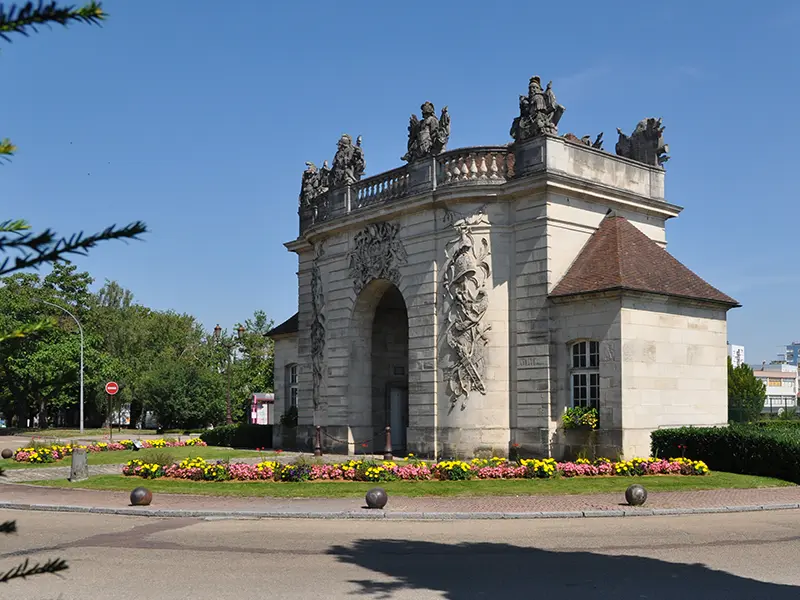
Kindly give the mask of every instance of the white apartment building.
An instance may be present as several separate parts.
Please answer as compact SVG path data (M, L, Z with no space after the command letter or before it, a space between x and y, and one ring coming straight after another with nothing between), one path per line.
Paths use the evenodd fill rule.
M762 412L770 414L777 414L788 408L797 408L798 382L798 366L783 363L770 365L763 364L759 370L754 369L754 375L766 385L766 396L764 408Z

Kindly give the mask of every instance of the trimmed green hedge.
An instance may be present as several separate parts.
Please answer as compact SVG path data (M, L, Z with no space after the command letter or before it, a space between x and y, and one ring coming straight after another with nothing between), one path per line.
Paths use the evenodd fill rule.
M272 448L273 425L248 424L232 424L217 427L211 430L207 430L199 437L210 446L219 446L245 449Z
M653 456L669 457L680 456L704 461L711 470L778 478L800 484L800 427L779 427L751 425L732 425L728 427L666 429L653 431L651 435Z

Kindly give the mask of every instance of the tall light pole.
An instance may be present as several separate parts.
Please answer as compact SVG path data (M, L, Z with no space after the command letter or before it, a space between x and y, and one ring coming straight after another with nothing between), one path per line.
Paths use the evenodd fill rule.
M70 316L78 326L80 335L80 401L80 433L84 434L84 336L81 324L75 315L65 308L61 306L45 300L39 300L43 303L61 310Z
M213 330L213 338L215 342L225 348L227 361L226 364L227 385L226 404L226 424L232 424L231 385L233 352L243 338L246 329L240 324L237 330L237 339L225 340L221 337L222 329L218 323Z

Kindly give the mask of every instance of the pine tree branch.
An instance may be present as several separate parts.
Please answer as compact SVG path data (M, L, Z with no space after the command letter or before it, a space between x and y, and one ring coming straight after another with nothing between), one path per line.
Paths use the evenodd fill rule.
M8 138L0 140L0 164L10 161L10 157L13 156L17 148ZM2 11L2 7L0 4L0 11Z
M15 521L6 521L0 524L0 533L8 534L15 533L17 530Z
M88 251L102 241L115 240L140 239L140 235L148 231L144 222L138 221L118 229L113 225L98 233L86 236L81 232L68 237L56 240L53 232L49 229L39 234L21 234L20 221L12 222L0 223L0 253L6 253L10 250L15 250L22 254L13 260L9 257L0 262L0 277L9 273L63 260L69 255L86 255ZM3 231L13 233L14 237L2 235Z
M42 574L55 574L70 568L65 560L60 558L50 559L43 564L37 563L30 567L30 560L25 558L25 561L16 567L4 573L0 573L0 583L5 583L14 579L23 579Z
M47 3L40 0L37 7L30 0L20 8L13 3L7 11L0 3L0 38L12 43L9 33L18 33L28 37L28 29L38 33L37 25L49 25L54 22L65 26L74 21L89 24L100 24L106 17L100 2L92 1L81 7L77 8L73 5L67 6L58 6L55 0Z
M0 344L11 339L17 339L26 337L50 329L55 326L56 323L55 319L44 319L34 323L26 324L19 328L6 333L0 332Z
M11 232L16 233L27 230L31 229L30 225L25 221L21 219L16 220L9 220L4 222L0 222L0 233L5 232Z

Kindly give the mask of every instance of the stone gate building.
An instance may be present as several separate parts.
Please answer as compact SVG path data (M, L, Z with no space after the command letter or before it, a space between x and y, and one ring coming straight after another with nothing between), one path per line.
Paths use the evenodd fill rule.
M297 405L300 439L311 440L314 425L322 426L325 451L349 452L382 451L385 426L391 426L393 452L438 457L471 456L483 450L505 455L513 447L523 454L560 457L577 443L560 421L567 406L597 407L600 416L595 441L606 456L649 455L650 431L661 427L722 425L727 422L726 312L738 303L701 279L666 252L665 222L682 211L665 199L663 164L668 158L660 119L643 119L629 137L620 131L614 154L602 149L602 133L595 140L557 133L563 110L548 83L545 90L534 76L511 128L513 144L445 150L451 127L447 108L437 117L430 102L422 105L422 118L411 116L405 166L363 179L366 164L361 139L343 135L331 166L307 163L300 199L300 236L285 246L298 255L298 313L274 329L276 410Z

